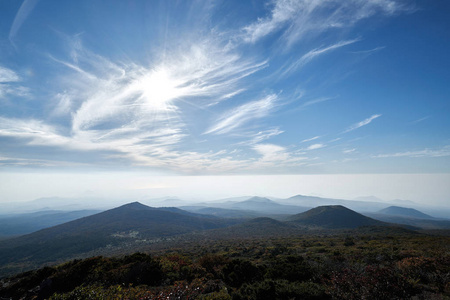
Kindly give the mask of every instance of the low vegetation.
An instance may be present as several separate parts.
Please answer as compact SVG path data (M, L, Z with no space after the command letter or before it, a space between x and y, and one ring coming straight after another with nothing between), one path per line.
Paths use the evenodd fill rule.
M80 260L75 260L56 266L47 267L2 279L0 287L0 297L18 299L221 299L450 299L450 237L421 234L376 232L354 230L330 235L321 234L294 236L280 238L246 237L209 240L198 239L164 249L152 250L145 253L107 257L98 256Z

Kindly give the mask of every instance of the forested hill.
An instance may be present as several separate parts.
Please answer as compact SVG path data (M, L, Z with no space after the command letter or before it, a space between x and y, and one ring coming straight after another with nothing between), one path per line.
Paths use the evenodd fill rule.
M20 264L25 269L45 263L68 259L95 250L107 247L115 247L132 242L139 241L146 242L157 239L188 233L194 231L218 228L235 224L237 220L223 219L198 215L176 209L172 211L166 208L153 208L135 202L100 213L79 219L12 239L0 241L0 274L8 272L8 266Z

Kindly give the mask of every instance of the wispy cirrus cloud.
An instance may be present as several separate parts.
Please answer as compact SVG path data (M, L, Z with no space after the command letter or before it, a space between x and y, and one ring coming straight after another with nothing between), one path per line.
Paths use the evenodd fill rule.
M424 157L443 157L450 156L450 146L445 146L445 147L438 149L431 149L427 148L422 150L410 151L392 153L375 155L371 156L374 158L382 158L403 157L417 158Z
M413 125L424 121L430 118L432 116L427 116L420 118L409 123Z
M319 139L321 136L314 136L314 137L302 140L301 143L307 142Z
M20 81L20 77L17 74L17 73L10 69L3 67L0 66L0 83L4 83L15 82Z
M356 152L356 148L351 148L353 149L346 149L342 151L342 153L347 154L355 153Z
M262 99L246 103L226 112L217 119L220 120L204 133L207 134L222 134L227 133L233 130L254 119L262 118L268 115L273 109L278 98L277 94L270 94Z
M362 54L369 55L384 49L385 48L387 47L381 46L371 49L367 50L351 51L351 53L356 54Z
M381 114L375 114L368 118L364 119L364 120L352 125L347 129L343 132L341 133L347 133L351 131L355 130L359 128L367 125L371 123L372 121L381 116Z
M242 79L265 67L266 62L256 62L242 59L239 55L221 47L213 40L205 40L201 42L193 42L191 46L179 53L174 53L172 59L166 58L165 62L146 67L132 63L114 63L89 52L85 50L81 53L76 55L78 61L91 66L95 72L83 70L77 63L60 62L74 71L82 78L78 82L85 82L84 93L80 96L88 100L69 102L83 102L74 114L73 129L97 126L112 119L127 119L128 121L140 119L140 112L150 113L154 116L162 116L174 115L177 109L175 102L179 100L186 101L196 96L197 102L193 105L206 106L224 99L223 95L229 95L229 98L241 92L243 88L238 88L237 83ZM71 95L79 94L72 92ZM67 98L63 101L68 102Z
M243 57L232 49L222 45L220 40L206 38L200 41L186 41L186 48L166 53L163 60L156 59L147 66L131 62L114 62L104 57L91 52L83 47L79 36L76 36L77 41L72 49L68 60L48 56L54 64L62 69L58 82L62 91L55 94L49 116L65 122L52 122L51 118L47 121L30 118L19 119L4 117L0 117L0 136L12 137L25 145L32 147L55 147L59 149L83 151L105 152L110 158L128 161L135 165L159 167L185 172L193 172L215 167L219 172L243 166L240 161L229 157L221 157L222 152L204 153L178 149L183 148L181 143L190 133L185 130L186 124L180 115L179 103L187 103L201 110L231 98L245 90L242 80L265 67L268 62ZM254 118L265 116L271 109L277 97L270 95L265 98L243 106L251 115L232 118L239 123L231 126L234 128ZM16 82L21 79L14 71L1 67L0 76L2 83ZM280 132L265 132L254 138L260 141ZM231 129L216 127L216 132L226 132Z
M271 170L284 170L301 166L306 165L309 158L290 151L285 147L274 144L257 144L252 147L261 157L249 165L249 170L258 170L262 169Z
M9 39L14 45L13 41L20 28L25 21L33 10L39 0L25 0L20 7L15 17L10 30L9 35Z
M269 170L287 170L318 158L305 158L308 153L327 154L328 145L338 139L322 143L319 136L301 141L307 149L297 149L286 145L295 133L288 134L269 142L272 138L292 129L279 124L293 125L295 121L291 119L287 122L270 116L281 106L281 93L285 101L298 101L295 105L301 109L333 99L318 95L301 103L302 93L292 93L289 89L303 90L303 82L285 84L281 81L274 85L267 83L274 77L270 70L281 70L276 73L292 74L307 64L339 49L359 41L339 34L337 40L320 34L330 30L353 26L357 21L376 15L387 15L406 9L394 0L351 0L347 1L329 0L273 0L269 14L243 26L228 28L223 31L211 19L214 3L187 5L192 8L187 14L198 15L198 7L203 6L201 22L171 20L168 12L164 22L151 24L164 32L164 40L150 38L152 45L142 50L147 54L141 56L134 46L127 45L118 51L95 53L84 47L81 34L66 38L66 53L54 51L46 56L52 72L42 72L49 76L46 80L53 88L45 98L52 102L27 104L30 111L44 107L38 114L24 113L22 119L17 114L0 117L0 136L12 138L16 142L11 148L28 147L28 151L47 149L49 153L72 153L66 161L92 162L94 157L120 164L187 173L214 173ZM26 93L26 89L20 90L22 79L19 72L0 67L0 95ZM18 12L10 30L9 39L13 41L36 4L39 0L25 0ZM320 41L312 39L310 51L298 53L292 64L286 68L287 53L294 55L294 46L306 38L318 36ZM277 40L262 53L253 45L273 34ZM29 158L28 163L51 165L51 155L44 156L46 151L35 151L42 154L42 159ZM381 115L375 115L350 127L346 133L368 124ZM18 157L16 161L8 160L8 164L27 164L27 159ZM279 93L260 96L260 92L273 89ZM213 111L217 118L211 122L205 115L211 116ZM170 33L174 28L187 34ZM307 152L326 147L325 151ZM203 145L194 145L200 138ZM187 25L183 31L180 25Z
M244 144L249 144L251 145L260 143L263 141L270 139L271 137L279 135L283 133L285 131L283 131L278 128L272 128L274 129L263 130L265 131L260 131L251 135L250 136L250 141L244 142Z
M0 99L4 98L8 95L24 97L29 95L29 89L20 84L22 78L14 71L8 68L0 66Z
M284 67L284 69L281 74L281 76L285 76L294 72L300 69L307 64L317 57L323 55L332 51L359 41L359 39L354 39L352 40L346 40L340 41L332 45L326 47L318 48L312 50L303 55L297 60L293 63L288 63L288 67Z
M281 38L282 43L289 48L307 35L316 35L326 31L341 28L350 27L359 21L370 17L377 14L390 15L400 11L412 9L394 0L353 0L349 1L329 0L323 1L307 0L303 1L289 0L276 0L268 16L257 21L243 28L244 35L243 40L249 43L254 43L276 32L282 31Z
M324 102L334 99L335 98L329 97L320 97L315 99L306 101L302 103L295 109L300 110L301 110L306 108L312 105L318 104Z
M318 144L313 144L307 147L306 150L315 150L320 149L326 147L326 145L324 144L316 143Z

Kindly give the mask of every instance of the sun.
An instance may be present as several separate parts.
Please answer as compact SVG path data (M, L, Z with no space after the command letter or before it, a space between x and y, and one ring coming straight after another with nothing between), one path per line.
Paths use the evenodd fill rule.
M150 71L139 79L136 86L137 91L141 94L140 98L146 106L155 110L169 110L172 106L173 100L182 95L181 82L173 78L166 69L162 68Z

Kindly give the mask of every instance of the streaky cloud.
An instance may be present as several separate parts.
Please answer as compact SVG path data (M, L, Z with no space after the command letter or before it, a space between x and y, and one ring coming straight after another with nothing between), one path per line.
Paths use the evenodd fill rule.
M312 50L302 56L298 60L293 63L289 64L289 66L282 71L281 76L286 76L300 69L304 66L310 62L315 58L321 55L323 55L337 49L354 43L359 41L361 39L354 39L352 40L345 40L326 47L318 48Z
M321 136L314 136L314 137L302 140L301 143L303 143L319 139Z
M317 104L334 99L335 98L329 97L321 97L319 98L307 101L304 102L297 107L296 110L302 110L309 106Z
M430 118L432 116L427 116L420 118L409 123L412 125L422 122Z
M353 0L349 1L331 0L322 1L308 0L301 1L293 0L277 0L275 1L268 17L260 19L253 23L243 28L243 40L248 43L255 43L264 38L276 32L282 31L281 41L284 47L282 48L289 48L301 40L308 35L317 35L326 31L340 28L351 27L359 21L373 16L377 14L391 15L397 12L410 10L410 8L398 1L390 0Z
M351 131L355 130L361 127L365 126L369 124L375 119L381 116L381 114L375 114L368 118L355 124L351 126L343 132L341 133L347 133Z
M377 52L386 48L385 46L379 46L381 47L372 48L374 49L364 50L356 51L352 51L349 53L358 54L371 54Z
M422 150L412 151L399 152L393 153L374 155L371 157L376 158L390 158L397 157L395 158L402 157L416 158L425 157L443 157L450 156L450 145L448 145L440 149L431 149L427 148Z
M326 147L326 145L325 144L317 143L315 144L313 144L307 147L306 150L315 150L320 149Z
M10 95L22 97L29 96L29 89L26 87L21 85L22 78L14 71L6 67L0 66L0 99L4 98L8 95Z
M256 144L252 146L253 150L257 152L261 157L257 161L252 164L251 169L256 170L265 170L270 169L274 171L278 169L279 170L286 170L286 168L298 167L305 165L309 158L304 156L300 156L299 154L291 152L285 147L274 144Z
M20 7L15 17L10 30L9 35L9 39L14 46L14 39L18 32L20 28L28 17L35 7L39 0L25 0Z
M342 153L347 154L355 153L356 152L356 148L351 148L353 149L346 149L342 151Z
M266 131L260 131L257 133L252 135L252 137L248 144L257 144L265 140L267 140L274 136L276 136L281 134L285 131L283 131L278 128L273 128L275 129L264 130Z
M225 113L219 117L219 121L203 134L224 134L229 132L239 127L253 119L257 119L262 118L268 115L272 110L275 106L275 103L279 97L275 94L270 94L260 100L249 102L239 106Z

